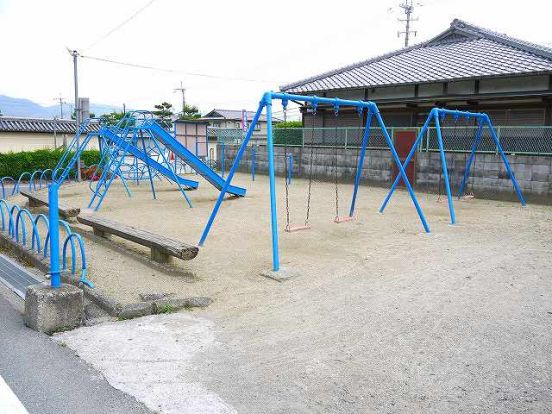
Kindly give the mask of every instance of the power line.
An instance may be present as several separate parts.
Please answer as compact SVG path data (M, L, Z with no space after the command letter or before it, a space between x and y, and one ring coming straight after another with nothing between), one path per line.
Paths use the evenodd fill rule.
M93 47L120 29L136 17L147 8L153 4L156 0L151 0L143 6L118 25L99 38L95 42L88 46L85 50L87 50Z
M81 54L80 57L86 59L94 60L102 62L115 64L124 66L157 71L161 72L181 74L192 76L216 79L232 81L251 82L271 83L275 83L275 81L257 79L235 78L220 76L216 75L193 72L189 72L175 69L155 67L155 66L146 65L120 61L101 57L96 57L84 55Z

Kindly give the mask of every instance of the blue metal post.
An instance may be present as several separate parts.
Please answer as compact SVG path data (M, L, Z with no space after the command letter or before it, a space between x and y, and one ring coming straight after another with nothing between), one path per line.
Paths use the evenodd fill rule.
M418 136L409 153L403 164L403 168L406 169L411 160L414 155L419 144L426 132L432 119L433 119L434 110L432 109ZM389 192L381 206L379 212L383 213L389 202L394 192L400 181L401 177L402 176L398 175L397 176Z
M425 231L429 234L430 230L429 227L416 197L413 189L410 183L393 144L393 143L377 107L374 103L372 109L377 121L380 126L398 169L400 174L404 181L410 196L421 221Z
M291 184L292 179L293 163L293 156L294 155L290 154L288 156L288 178L287 176L288 185Z
M358 191L359 186L361 178L362 170L364 163L366 150L368 146L369 140L370 130L370 126L372 122L373 114L369 107L368 109L367 118L364 131L360 154L358 162L357 167L355 178L353 194L350 209L349 216L353 218L355 208Z
M484 121L487 123L491 133L491 135L497 147L497 149L504 163L514 187L515 191L520 202L522 206L526 206L526 201L523 196L516 179L514 173L511 168L509 161L505 154L497 136L493 125L490 119L486 113L483 116Z
M221 142L221 177L224 178L225 172L225 143L223 142Z
M483 123L481 117L478 120L478 127L474 141L472 145L471 152L466 165L464 174L463 179L459 188L458 195L458 200L462 197L464 193L465 186L469 177L471 166L473 161L480 141L482 136Z
M269 94L265 95L265 100L267 124L267 150L269 166L270 201L271 213L272 244L273 266L273 271L278 271L280 266L279 263L279 254L278 237L276 200L275 179L274 156L272 128L272 98Z
M151 191L152 189L153 198L156 199L156 193L150 166L149 163L149 158L147 155L148 154L146 148L144 136L142 131L140 131L140 135L142 143L144 154L146 154L145 161L146 166L150 183ZM137 183L138 181L138 168L136 171L137 179ZM138 158L135 157L136 163L138 163Z
M439 115L438 111L434 111L434 120L436 127L436 131L439 148L441 162L441 166L443 171L443 177L445 182L445 186L447 194L448 203L451 221L451 224L456 224L456 220L449 180L448 170L442 137L440 124Z
M51 288L60 288L61 285L59 250L59 227L58 194L58 190L59 186L57 182L51 182L48 189L49 209L49 216L50 266Z
M256 146L252 146L251 149L251 171L252 181L255 181L255 177L256 159Z
M253 133L255 127L265 106L266 98L266 93L261 102L260 102L256 113L250 125L245 138L242 143L239 149L228 174L228 176L220 192L217 200L199 241L198 245L202 247L207 237L222 203L223 199L229 188L234 175L237 169L245 151L248 143Z

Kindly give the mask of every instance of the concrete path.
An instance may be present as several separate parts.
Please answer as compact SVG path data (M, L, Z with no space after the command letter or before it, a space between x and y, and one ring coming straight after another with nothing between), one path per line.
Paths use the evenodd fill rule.
M214 392L203 385L203 379L195 375L197 367L193 361L211 351L216 351L219 346L215 341L213 321L185 313L170 314L149 316L132 320L113 322L90 327L86 327L56 335L53 339L77 351L81 357L103 373L111 385L135 397L153 410L168 414L228 414L238 412Z
M4 287L0 285L0 375L30 414L59 414L64 413L95 414L118 414L151 413L148 409L131 397L111 387L101 374L82 361L68 348L59 345L46 336L30 330L23 325L20 309L21 304L14 300L15 296ZM0 389L0 401L2 398L2 389ZM0 404L0 412L5 413Z

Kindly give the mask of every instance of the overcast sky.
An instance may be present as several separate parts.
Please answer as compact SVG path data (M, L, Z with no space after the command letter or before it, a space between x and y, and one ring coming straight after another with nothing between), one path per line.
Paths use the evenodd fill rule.
M85 59L79 59L80 96L89 96L92 102L150 110L156 102L167 100L180 108L180 95L172 91L183 80L188 102L198 105L203 112L213 108L255 109L263 90L277 89L281 85L400 48L404 39L397 39L399 11L390 11L400 0L355 0L325 1L275 0L270 1L248 0L237 1L223 0L197 1L166 0L0 0L0 37L1 41L0 94L31 99L45 105L54 105L53 98L60 94L69 102L73 96L72 61L65 47L77 48L83 55L170 69L181 73L146 70ZM422 0L415 13L420 19L413 26L419 32L414 42L425 40L448 28L451 21L456 18L529 41L552 46L551 24L552 0L527 0L515 2L500 0ZM145 5L149 5L130 21L106 37L113 30ZM225 79L195 76L191 73L211 75Z

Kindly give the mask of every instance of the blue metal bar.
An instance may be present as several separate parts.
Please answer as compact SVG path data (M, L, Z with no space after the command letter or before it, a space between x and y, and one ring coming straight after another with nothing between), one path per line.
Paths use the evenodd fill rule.
M484 120L487 124L490 129L491 135L497 147L497 149L504 163L514 187L515 191L520 202L522 206L526 206L526 201L522 194L521 190L518 184L513 171L511 168L509 161L505 154L498 138L491 120L486 113L484 115Z
M174 152L180 159L197 172L210 183L220 190L224 184L224 179L201 160L197 157L181 143L175 140L162 128L153 120L147 123L147 129L153 132L158 140L167 148ZM245 196L246 190L243 188L232 186L227 191L233 194L240 196Z
M224 178L225 172L225 144L223 141L221 144L221 177Z
M265 95L260 103L256 113L250 125L245 138L242 143L239 149L228 174L228 176L222 187L217 200L199 241L198 245L203 246L215 219L225 195L231 184L231 182L242 158L248 143L253 133L253 131L259 119L266 102Z
M36 174L41 174L42 172L42 170L38 169L40 170L35 170L31 175L29 185L29 191L34 191L38 188L37 187L34 183Z
M370 109L368 109L367 116L363 138L355 176L354 188L353 193L349 215L351 217L353 217L355 209L359 186L361 178L362 170L364 163L366 150L368 146L369 140L370 130L370 126L372 122L373 114Z
M434 111L434 120L436 127L437 138L438 142L442 169L444 178L447 195L449 211L450 212L451 224L456 224L456 220L452 197L449 178L447 165L443 142L438 111Z
M289 154L288 157L288 164L289 162L288 169L288 175L287 179L288 181L288 185L291 184L292 179L293 163L293 154Z
M391 138L384 123L380 113L376 106L374 104L375 108L374 114L376 119L380 126L389 147L400 174L406 186L413 203L422 223L424 229L428 234L430 230L424 215L416 197L413 189L410 183L396 151Z
M5 231L5 222L4 209L2 208L3 206L6 210L6 213L9 217L10 213L10 207L6 200L2 199L0 199L0 212L2 227L1 231Z
M420 141L422 140L434 116L434 109L432 109L422 128L419 133L417 138L412 147L407 157L404 162L403 167L406 170L407 167L415 153ZM383 213L389 202L394 192L400 181L401 177L400 175L397 175L393 184L392 185L390 190L380 208L379 212Z
M478 127L474 141L472 145L471 152L466 165L464 175L458 191L458 200L462 197L464 193L465 186L469 177L470 169L476 153L479 144L482 136L483 123L481 119L478 122Z
M61 287L60 267L59 256L59 222L58 199L58 190L59 184L56 182L52 182L49 186L48 194L49 200L49 218L50 228L49 232L50 238L50 266L51 288L57 288Z
M149 163L149 157L145 157L145 163L147 168L151 189L153 194L153 198L156 199L156 193L152 175L151 170ZM143 150L146 155L147 153L145 142L142 131L141 130L140 134ZM139 182L138 177L138 168L136 171L136 179L137 183ZM138 158L135 157L135 160L137 164L138 162Z
M41 253L42 249L41 248L41 244L40 235L38 231L38 223L42 220L45 224L47 232L49 232L49 224L48 219L45 215L41 213L42 214L38 214L34 220L34 225L33 229L32 240L31 249L35 249L35 242L36 240L36 245L37 253Z
M251 173L252 181L255 181L255 177L256 161L256 148L257 147L253 146L251 148Z
M15 204L11 207L10 211L9 216L8 235L9 233L10 237L15 238L15 224L13 218L13 214L16 210L18 214L21 210L21 208L16 204Z
M160 147L159 144L151 131L150 131L150 137L153 143L159 152L167 168L171 173L173 181L176 183L180 191L191 209L193 207L191 201L187 195L185 191L178 180L179 176L174 172L170 168L170 160L166 158L165 154ZM176 153L175 158L176 160Z
M21 209L18 213L16 217L15 235L15 239L19 244L19 223L22 223L21 229L22 237L22 245L26 247L27 236L26 238L27 232L26 225L23 216L26 216L29 220L33 228L33 235L36 231L32 214L26 209Z
M270 94L267 94L265 103L267 124L267 144L269 168L270 205L271 209L272 246L273 266L273 271L278 271L280 267L279 258L278 233L277 220L276 194L275 183L274 151L273 144L272 117L272 99Z
M47 179L46 180L46 184L48 184L48 180L46 175L47 171L48 173L49 171L51 176L53 172L51 169L45 169L41 174L39 178L39 188L42 189L43 187L43 178Z

